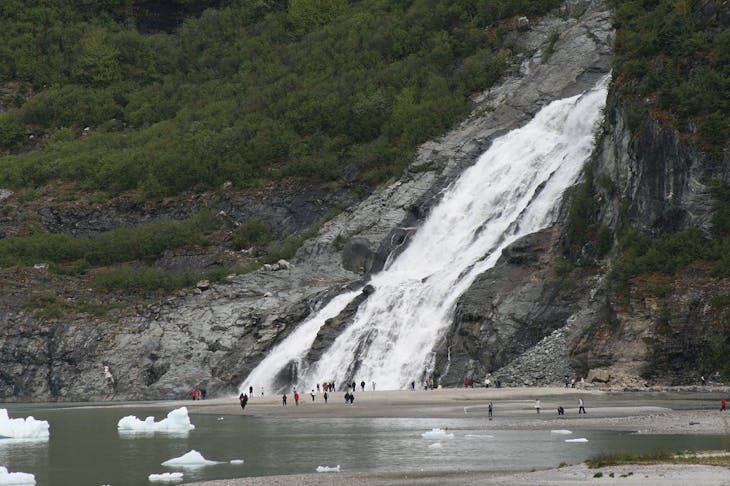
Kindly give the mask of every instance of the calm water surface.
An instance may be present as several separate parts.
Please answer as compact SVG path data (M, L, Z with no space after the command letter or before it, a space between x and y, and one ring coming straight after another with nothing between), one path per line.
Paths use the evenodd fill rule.
M576 463L600 452L721 448L724 444L722 436L642 435L618 432L574 430L571 436L551 434L549 430L539 431L499 430L499 421L490 422L483 418L445 419L318 419L256 418L248 416L221 416L189 414L196 429L187 434L119 435L115 426L120 418L131 414L142 418L152 415L159 421L172 409L128 408L58 408L54 406L0 405L8 409L12 418L31 415L50 422L51 440L44 442L23 442L0 440L0 464L12 471L35 473L37 485L70 486L90 485L135 486L149 484L147 477L152 473L184 471L186 482L247 476L295 473L313 473L318 465L341 466L342 472L377 471L479 469L502 470L554 467L562 462ZM166 468L160 465L163 461L180 456L193 448L209 459L226 463L195 469ZM448 428L455 438L436 441L422 439L421 434L435 427ZM565 438L589 438L589 443L566 443ZM230 465L232 459L244 459L244 465ZM441 442L442 448L429 448L435 442Z

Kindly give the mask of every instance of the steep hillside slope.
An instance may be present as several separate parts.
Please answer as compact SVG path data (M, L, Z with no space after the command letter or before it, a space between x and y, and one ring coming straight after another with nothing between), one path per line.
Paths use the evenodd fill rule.
M293 330L293 326L342 287L355 284L382 266L386 258L407 236L410 227L419 222L443 187L483 151L493 137L525 123L537 109L554 99L583 91L609 70L611 38L606 7L588 8L588 4L579 4L533 24L531 30L511 33L513 49L524 54L519 76L510 77L499 87L478 98L471 116L454 131L420 147L418 156L402 178L385 186L358 205L351 207L324 225L317 236L305 242L290 266L259 270L248 275L232 276L214 285L178 295L160 304L136 307L134 316L120 311L96 319L87 316L39 318L28 311L3 310L3 354L7 359L2 370L3 396L16 399L59 399L63 400L182 397L194 386L203 386L211 393L232 392L272 345ZM112 377L103 373L106 366Z

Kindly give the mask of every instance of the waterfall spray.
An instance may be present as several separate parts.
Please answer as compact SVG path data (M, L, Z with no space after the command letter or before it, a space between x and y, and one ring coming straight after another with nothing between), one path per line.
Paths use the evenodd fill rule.
M528 124L495 140L490 148L445 191L442 199L411 238L407 248L369 281L375 290L360 306L352 322L314 364L302 361L326 319L336 316L359 292L345 292L300 325L298 329L269 353L266 359L249 375L241 386L263 385L269 388L283 385L275 380L283 368L294 363L298 373L297 380L303 387L324 381L376 381L381 389L403 388L412 381L419 381L432 371L434 359L433 348L451 323L456 302L477 276L495 264L504 248L519 238L544 228L554 222L560 200L565 190L575 183L593 146L593 133L601 118L607 92L607 77L593 89L581 95L555 101L543 108Z

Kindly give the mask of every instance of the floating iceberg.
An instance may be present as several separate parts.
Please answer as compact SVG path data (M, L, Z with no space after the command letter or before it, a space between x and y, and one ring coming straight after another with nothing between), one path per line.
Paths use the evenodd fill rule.
M47 421L37 420L30 416L26 418L20 418L10 419L8 414L7 409L0 409L0 438L25 439L49 439L49 424Z
M566 439L565 442L574 443L583 443L588 442L588 439L586 438L578 438L574 439Z
M319 466L316 468L316 472L321 472L319 473L326 472L340 472L340 464L335 467L323 466Z
M220 464L220 462L205 459L197 450L192 450L182 456L165 461L160 465L171 467L195 468L210 465Z
M184 476L183 472L170 472L172 473L150 474L147 479L151 482L173 482L182 481Z
M174 433L187 432L195 428L190 422L186 406L168 412L167 418L155 423L154 417L148 417L143 421L132 415L126 416L119 420L117 427L119 432L124 433L153 432L176 432Z
M245 464L243 459L235 459L230 461L230 464L237 465Z
M35 477L33 474L21 472L14 472L12 473L8 472L7 468L0 466L0 485L36 485Z
M442 444L439 442L437 442L430 445L429 446L430 449L440 449L442 448Z
M557 429L549 431L551 434L568 435L572 434L572 431L564 429Z
M425 439L436 439L434 440L443 439L450 439L454 437L454 433L448 433L444 430L439 428L433 428L432 430L422 433L421 436Z

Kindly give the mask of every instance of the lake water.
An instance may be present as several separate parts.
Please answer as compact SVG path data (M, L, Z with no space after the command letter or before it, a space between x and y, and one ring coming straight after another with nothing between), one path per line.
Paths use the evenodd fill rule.
M427 470L506 470L554 467L562 462L578 463L599 452L696 449L724 448L723 436L645 435L608 431L574 431L570 436L551 434L549 430L500 430L498 421L490 422L483 418L443 419L364 419L258 418L247 416L222 416L189 414L196 429L185 435L152 434L148 435L120 436L116 428L119 418L131 414L142 418L152 415L159 421L172 409L128 408L58 408L54 406L0 405L8 409L12 418L29 416L49 421L51 434L49 442L23 442L0 440L0 464L10 470L36 474L37 485L70 486L89 485L136 486L148 484L148 474L178 471L185 472L185 482L246 476L300 473L313 473L318 466L340 466L343 472ZM161 462L182 455L193 448L209 459L225 463L192 470L185 470L162 467ZM436 441L423 439L420 434L437 427L446 428L455 438ZM565 438L588 438L588 443L566 443ZM230 465L232 459L244 459L244 465ZM435 442L441 442L441 448L428 447Z

